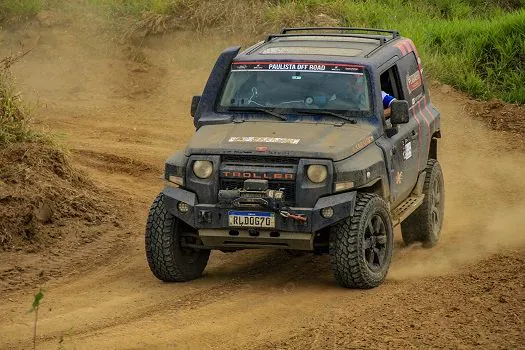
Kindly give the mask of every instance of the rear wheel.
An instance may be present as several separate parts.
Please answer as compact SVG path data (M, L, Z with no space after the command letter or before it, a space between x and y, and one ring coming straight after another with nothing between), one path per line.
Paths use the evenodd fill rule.
M356 201L356 205L353 216L342 221L331 228L329 247L329 251L332 269L337 282L341 285L348 288L359 288L364 289L376 287L384 281L390 264L393 247L393 234L391 217L387 205L383 199L374 194L358 193Z
M170 213L169 213L165 205L163 194L159 194L151 206L146 227L145 242L145 246L148 264L153 274L159 279L166 282L182 282L191 280L200 277L208 262L210 251L192 248L188 247L188 245L201 243L197 231Z
M406 219L401 224L402 236L406 246L416 242L422 242L424 248L429 248L435 246L439 240L443 221L444 209L444 183L442 171L439 163L436 159L431 159L427 162L426 175L423 191L425 197L421 206Z

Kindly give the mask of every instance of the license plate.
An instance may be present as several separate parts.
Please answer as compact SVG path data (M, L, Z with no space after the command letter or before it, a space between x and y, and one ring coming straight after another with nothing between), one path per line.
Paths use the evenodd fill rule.
M275 217L273 213L259 212L251 212L233 211L229 211L229 226L238 227L246 227L269 228L275 228Z

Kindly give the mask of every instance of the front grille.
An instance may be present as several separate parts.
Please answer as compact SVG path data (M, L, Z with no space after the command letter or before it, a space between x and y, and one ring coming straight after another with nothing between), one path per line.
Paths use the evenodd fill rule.
M285 201L287 205L291 206L295 206L295 182L291 181L279 181L269 180L268 185L269 189L276 190L283 190L285 194ZM220 189L224 190L228 190L241 189L244 187L244 179L220 179Z
M288 172L296 174L299 158L278 156L262 155L222 155L221 160L222 166L238 171L242 171L248 167L253 171L264 171L264 169L277 168L285 170ZM284 181L279 179L277 180L268 180L268 188L274 190L283 190L285 194L285 203L290 206L295 206L296 191L295 190L296 185L295 181ZM226 190L239 189L244 188L244 179L220 178L220 189Z
M299 158L276 156L270 156L248 155L223 155L221 158L222 164L231 163L246 165L250 165L255 164L258 166L264 167L267 164L275 167L276 164L281 165L297 165L299 162Z

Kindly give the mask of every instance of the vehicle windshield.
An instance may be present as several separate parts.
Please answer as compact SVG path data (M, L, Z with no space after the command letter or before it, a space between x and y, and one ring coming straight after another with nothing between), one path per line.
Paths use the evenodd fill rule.
M282 113L306 111L310 113L315 110L337 112L347 115L358 116L370 115L370 95L369 80L362 66L348 65L296 63L235 62L232 67L220 100L220 110L264 109L278 110Z

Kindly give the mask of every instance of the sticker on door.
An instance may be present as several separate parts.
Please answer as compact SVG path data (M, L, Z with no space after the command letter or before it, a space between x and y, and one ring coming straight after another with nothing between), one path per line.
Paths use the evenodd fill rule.
M412 157L412 153L411 142L406 142L408 143L405 143L403 151L403 159L406 160L410 159Z

